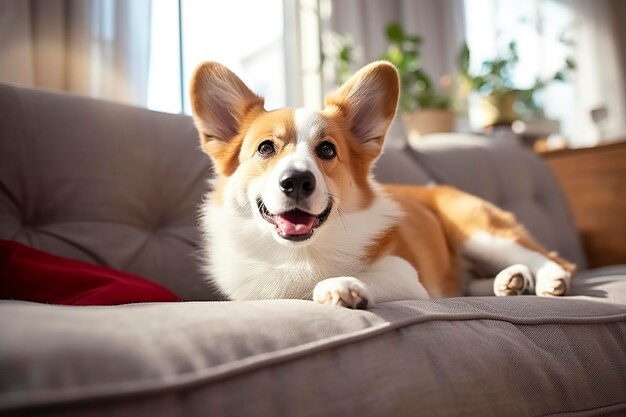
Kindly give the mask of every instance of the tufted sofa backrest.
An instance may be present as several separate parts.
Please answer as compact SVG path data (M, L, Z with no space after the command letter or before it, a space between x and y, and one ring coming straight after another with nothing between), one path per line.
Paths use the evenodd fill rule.
M15 240L58 255L124 270L149 278L169 288L185 299L198 300L214 298L211 288L204 282L198 270L194 253L199 240L196 224L198 202L208 186L207 179L210 174L209 158L200 151L197 133L189 117L152 112L138 108L80 97L4 85L0 85L0 238Z
M571 213L561 189L549 167L542 161L540 157L521 144L471 135L455 134L441 134L430 136L418 144L414 150L404 150L437 183L449 184L483 198L506 210L511 211L543 245L549 249L558 251L560 255L576 263L579 270L586 269L586 262L580 239L576 231Z

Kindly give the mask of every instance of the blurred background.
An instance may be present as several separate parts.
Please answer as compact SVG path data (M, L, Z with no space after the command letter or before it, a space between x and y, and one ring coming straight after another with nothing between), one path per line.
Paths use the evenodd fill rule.
M131 0L0 0L0 82L57 89L173 113L190 113L188 85L195 66L205 60L216 60L230 67L256 92L266 97L266 109L288 106L321 107L324 95L364 64L381 57L397 65L403 82L401 109L393 134L415 140L428 133L453 131L476 132L494 136L513 135L539 150L592 146L626 139L626 2L621 0L371 0Z

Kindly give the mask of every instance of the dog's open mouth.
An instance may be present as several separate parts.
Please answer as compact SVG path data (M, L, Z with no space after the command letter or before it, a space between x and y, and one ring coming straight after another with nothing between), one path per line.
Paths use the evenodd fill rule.
M328 218L332 209L332 201L330 201L326 209L318 215L312 214L299 209L295 209L279 214L273 214L268 211L260 198L257 202L259 211L264 219L275 226L280 237L292 241L303 241L309 239L313 234L316 228L322 225Z

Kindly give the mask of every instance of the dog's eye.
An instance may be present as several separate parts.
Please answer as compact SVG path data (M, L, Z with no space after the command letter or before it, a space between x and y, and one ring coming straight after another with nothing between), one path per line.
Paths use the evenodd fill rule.
M336 155L336 150L335 146L331 143L327 141L323 141L325 142L320 143L316 149L316 153L321 159L328 160L333 159Z
M260 156L265 158L270 156L274 154L275 152L275 147L273 142L269 140L266 140L260 144L257 150L257 152Z

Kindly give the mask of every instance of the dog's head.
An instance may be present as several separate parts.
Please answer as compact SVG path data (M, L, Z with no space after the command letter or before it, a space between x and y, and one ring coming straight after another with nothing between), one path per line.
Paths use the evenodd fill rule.
M218 176L214 198L217 204L228 203L240 215L255 218L262 232L273 234L276 241L286 245L305 245L314 240L316 228L323 228L328 219L366 208L374 198L370 180L372 164L382 151L385 135L396 111L399 92L398 73L390 63L376 62L363 68L325 100L326 107L320 111L286 108L273 111L265 111L263 99L255 94L232 72L219 63L207 62L199 66L192 77L191 100L195 123L199 132L202 148L212 159Z

